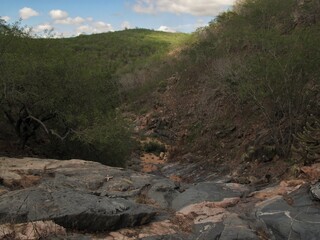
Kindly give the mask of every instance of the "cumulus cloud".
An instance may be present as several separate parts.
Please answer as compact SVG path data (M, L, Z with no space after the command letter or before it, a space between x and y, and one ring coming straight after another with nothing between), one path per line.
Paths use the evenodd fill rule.
M27 19L31 17L38 16L39 14L39 13L31 8L27 7L23 7L25 8L20 9L19 12L21 19L25 20L26 19Z
M7 22L11 19L10 18L9 16L1 16L0 19L1 19Z
M106 32L113 31L112 25L101 21L97 22L96 21L93 25L97 31L98 32Z
M166 32L172 32L170 33L176 32L174 29L167 26L161 26L156 30Z
M130 23L128 21L124 21L123 23L122 21L121 28L122 29L128 29L132 28Z
M87 25L89 24L80 26L76 29L77 34L85 34L100 33L114 31L112 26L111 24L100 21Z
M89 33L87 34L89 34L93 32L93 28L91 26L87 25L81 25L83 26L79 26L77 29L77 34Z
M50 31L54 30L53 29L53 26L52 26L48 23L43 23L45 24L41 24L37 26L32 30L37 33L39 32Z
M53 10L52 9L49 13L49 15L50 15L52 19L59 20L64 19L68 17L68 13L64 11L57 9Z
M72 25L78 25L84 23L86 20L83 18L78 16L78 17L73 18L69 17L63 19L59 19L55 20L55 22L53 23L57 24Z
M155 14L161 12L169 12L177 14L189 14L197 16L214 16L225 9L227 7L232 5L236 0L196 0L198 1L192 0L137 0L133 7L133 11L140 13Z

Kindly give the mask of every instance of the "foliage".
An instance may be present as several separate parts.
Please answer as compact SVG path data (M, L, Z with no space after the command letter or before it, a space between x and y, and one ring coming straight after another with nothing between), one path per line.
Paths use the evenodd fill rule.
M181 58L183 65L180 71L181 85L185 88L191 87L197 79L211 79L216 84L223 85L225 90L244 103L254 103L264 117L266 126L270 128L278 156L290 156L294 134L301 129L309 115L317 112L317 96L320 91L314 91L319 84L320 74L317 64L320 60L320 20L319 16L320 4L318 0L306 1L285 0L281 1L275 0L244 0L238 2L232 10L222 13L211 22L209 26L194 33L198 39L186 50Z
M311 164L315 162L320 160L320 121L315 119L311 125L308 121L306 125L303 129L303 131L296 134L296 144L293 148L294 151L299 154L304 164Z
M19 140L22 147L32 143L46 143L46 147L40 146L49 155L64 158L83 158L99 161L106 164L123 165L131 150L132 142L128 125L117 112L117 108L121 105L120 93L120 85L117 76L143 65L152 58L165 52L171 43L169 35L146 30L129 30L121 32L83 36L67 39L48 39L34 38L18 23L10 25L1 20L0 29L0 108L5 117L0 120L8 122ZM172 44L174 44L176 36L172 35Z
M143 150L148 153L154 153L158 155L162 152L165 152L166 150L165 144L164 146L163 144L153 141L152 141L145 143L143 146Z

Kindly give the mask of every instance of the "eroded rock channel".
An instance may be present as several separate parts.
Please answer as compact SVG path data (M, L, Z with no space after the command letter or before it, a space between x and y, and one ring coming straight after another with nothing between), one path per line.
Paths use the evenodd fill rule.
M231 182L228 178L188 184L177 182L166 177L105 166L98 163L80 160L70 160L66 161L28 158L20 159L0 158L0 177L1 181L0 194L0 239L143 239L147 240L158 239L264 239L320 239L320 218L319 183L312 184L302 180L283 181L279 184L266 187L257 191L253 187ZM314 179L320 177L320 164L305 170ZM170 167L166 166L165 172L170 172Z

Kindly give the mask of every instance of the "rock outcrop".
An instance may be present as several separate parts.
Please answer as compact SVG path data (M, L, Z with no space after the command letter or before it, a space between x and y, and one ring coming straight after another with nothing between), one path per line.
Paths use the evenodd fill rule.
M0 239L38 239L42 238L71 239L105 239L110 240L123 239L127 240L142 239L147 240L170 239L205 240L218 239L222 240L237 239L296 239L320 239L320 216L319 183L313 178L311 184L303 180L289 180L256 191L255 187L230 182L230 178L222 178L189 184L175 182L169 178L105 166L98 163L80 160L59 161L55 160L26 158L22 159L2 158L0 162ZM166 165L165 171L171 173L175 171ZM318 170L315 164L312 169Z
M88 232L94 232L115 230L120 228L137 226L149 223L158 211L153 207L137 203L135 200L139 195L142 188L150 184L152 177L141 174L128 171L121 169L104 166L98 163L79 160L60 161L56 160L33 159L29 158L21 159L5 159L0 160L1 169L0 178L5 191L0 198L0 223L21 223L50 220L59 225L69 229L84 230Z

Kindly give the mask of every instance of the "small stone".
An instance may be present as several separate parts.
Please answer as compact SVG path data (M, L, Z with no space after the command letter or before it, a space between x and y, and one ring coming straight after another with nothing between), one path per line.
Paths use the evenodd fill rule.
M319 182L315 184L310 187L310 191L315 200L316 200L320 201L320 182Z
M159 156L161 158L159 159L164 159L165 155L164 151L163 153L162 151Z

